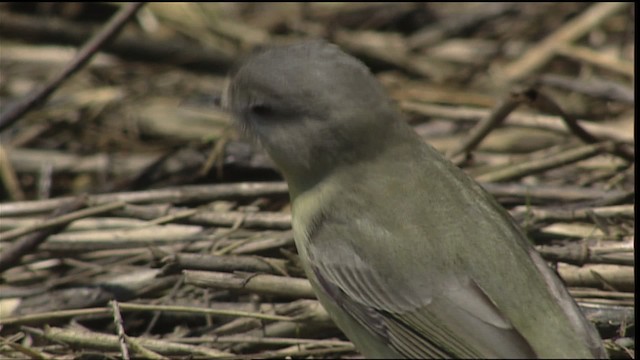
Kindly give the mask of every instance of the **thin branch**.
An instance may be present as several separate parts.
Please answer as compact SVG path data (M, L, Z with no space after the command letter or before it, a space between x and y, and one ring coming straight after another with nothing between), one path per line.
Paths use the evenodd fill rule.
M11 106L0 115L0 132L9 127L21 117L29 111L41 105L67 80L89 62L94 55L108 42L113 39L117 35L127 22L144 5L143 1L129 4L116 13L110 21L81 48L74 60L47 84L39 90L32 92L20 101Z
M122 357L123 360L130 360L129 350L127 344L127 337L123 325L123 321L118 304L117 300L111 300L110 304L115 325L117 330L118 340Z
M469 152L476 148L480 143L492 130L499 126L508 115L520 105L521 99L512 93L497 106L494 109L489 115L476 124L469 134L461 143L458 147L453 149L447 155L448 158L452 158L462 153Z
M28 226L17 228L0 233L0 242L11 240L20 236L22 236L35 231L42 230L67 224L73 221L80 219L105 213L125 206L125 202L119 201L118 202L110 203L66 214L59 216L53 217L47 220Z
M21 258L34 250L47 239L50 235L61 231L69 224L70 220L69 221L59 223L56 225L39 231L27 237L22 238L10 247L3 250L0 254L0 273L14 266L19 263ZM76 210L86 206L87 202L86 196L82 196L74 201L66 204L53 212L52 217L54 218L59 216Z
M546 94L542 92L534 86L532 86L520 92L522 99L528 101L533 106L543 111L552 113L561 117L571 132L584 142L588 144L593 144L601 141L582 127L574 117L564 111L559 104ZM616 143L612 149L612 153L630 162L634 162L636 155L622 144Z
M610 16L630 5L632 3L611 2L613 3L597 3L593 5L583 13L564 25L537 45L531 48L520 58L504 68L504 73L509 81L513 82L522 79L541 67L556 55L558 49L576 40L584 35Z

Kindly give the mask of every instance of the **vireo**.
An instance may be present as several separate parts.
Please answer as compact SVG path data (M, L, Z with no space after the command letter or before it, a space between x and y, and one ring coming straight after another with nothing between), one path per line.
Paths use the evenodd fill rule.
M367 358L603 358L607 356L595 327L587 321L555 273L548 267L507 212L479 185L420 138L400 115L379 83L364 64L325 41L318 40L267 49L251 55L232 72L221 102L232 112L243 128L261 143L288 182L292 204L293 228L296 245L307 275L319 299L342 331Z

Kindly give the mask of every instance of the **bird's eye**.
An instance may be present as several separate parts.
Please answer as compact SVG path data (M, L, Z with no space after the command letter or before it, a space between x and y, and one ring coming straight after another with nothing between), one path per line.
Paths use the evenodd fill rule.
M270 106L265 104L257 104L250 107L250 111L254 114L261 117L264 117L272 115L274 113L274 109Z

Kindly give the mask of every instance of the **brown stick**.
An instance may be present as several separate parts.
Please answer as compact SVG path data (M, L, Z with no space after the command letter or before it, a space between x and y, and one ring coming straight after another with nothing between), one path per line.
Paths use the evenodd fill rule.
M533 106L541 110L560 116L563 120L571 132L586 144L594 144L602 140L596 137L583 128L574 117L569 114L562 109L559 104L546 94L542 92L534 86L532 86L520 93L523 99L529 102ZM630 162L635 162L635 154L622 144L616 143L612 149L612 153Z
M582 14L569 22L535 46L530 49L520 58L504 68L504 73L508 81L514 82L520 80L545 64L556 55L558 49L574 41L588 32L610 16L630 5L632 3L598 3L593 5Z
M68 79L90 61L93 56L108 42L114 38L124 26L129 19L144 5L143 1L130 4L123 8L117 13L113 17L103 28L82 47L73 61L47 84L39 90L34 91L17 103L12 106L0 115L0 131L4 130L29 111L43 104L47 99L58 88Z
M35 249L51 235L64 229L68 224L68 222L63 224L52 227L42 230L20 239L11 247L5 250L0 253L0 273L18 264L21 258ZM66 204L53 212L52 217L56 217L76 210L86 206L87 198L88 197L84 196L69 204Z

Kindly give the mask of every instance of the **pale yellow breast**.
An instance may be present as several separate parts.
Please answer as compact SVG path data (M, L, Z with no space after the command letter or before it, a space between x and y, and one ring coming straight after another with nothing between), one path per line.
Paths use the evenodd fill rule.
M329 181L324 181L313 188L298 195L293 199L292 208L292 228L297 249L308 275L310 275L307 268L309 237L309 231L313 226L313 222L317 221L317 217L323 209L330 204L332 197L336 195L335 187L331 186Z

